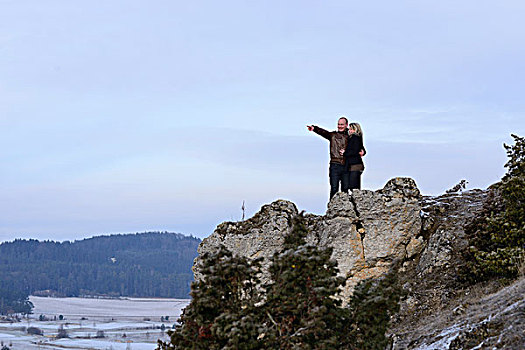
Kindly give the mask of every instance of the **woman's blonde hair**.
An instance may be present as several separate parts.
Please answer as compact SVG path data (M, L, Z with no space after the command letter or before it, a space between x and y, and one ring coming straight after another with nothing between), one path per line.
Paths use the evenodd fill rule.
M353 122L349 124L348 129L350 129L354 130L356 135L361 136L362 136L362 131L361 127L359 123L355 123Z

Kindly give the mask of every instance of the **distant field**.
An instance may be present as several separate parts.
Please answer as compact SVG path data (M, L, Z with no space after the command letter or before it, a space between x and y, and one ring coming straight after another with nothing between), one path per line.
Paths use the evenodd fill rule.
M139 350L154 349L158 338L167 339L165 333L176 321L184 307L190 302L186 299L159 299L137 298L115 299L61 298L32 297L29 298L35 304L34 313L29 319L19 323L0 323L0 341L7 345L12 344L11 350L56 349L102 349L125 350L130 349ZM45 332L43 336L30 335L24 330L28 327L36 327ZM55 339L60 325L67 331L69 338ZM94 338L100 331L104 332L104 338ZM44 321L39 321L39 315L43 315L50 320ZM169 316L168 320L161 321L161 317L165 318ZM58 320L61 314L64 320ZM163 323L166 330L161 330Z

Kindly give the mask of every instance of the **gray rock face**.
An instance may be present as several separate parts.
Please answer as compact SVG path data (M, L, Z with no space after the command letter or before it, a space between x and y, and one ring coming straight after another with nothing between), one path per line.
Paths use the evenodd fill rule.
M298 211L295 205L291 202L283 200L278 200L270 204L263 206L260 211L251 218L242 222L226 222L219 224L213 234L203 240L198 249L199 256L207 252L215 251L221 245L223 245L236 254L253 259L263 257L263 264L264 270L267 270L269 263L269 259L275 252L280 250L284 241L284 237L290 232L293 217L297 215ZM197 256L193 269L196 280L201 278L197 267L199 259ZM263 276L263 283L268 276Z
M483 201L488 191L472 190L459 194L447 194L437 197L424 197L421 201L421 234L407 246L407 259L404 263L400 276L404 281L406 289L414 293L402 305L402 312L415 318L431 313L435 310L448 304L456 295L460 287L457 282L459 269L465 264L464 257L459 253L469 245L464 230L465 225L478 215L482 208ZM414 251L413 246L419 247ZM418 248L422 245L423 249Z
M474 190L459 194L448 194L438 197L426 197L422 200L423 234L428 237L427 249L425 249L421 256L416 270L422 275L430 273L437 267L443 267L447 268L456 262L453 261L453 253L468 244L466 240L464 229L465 223L473 219L482 208L483 200L486 195L486 191L478 190Z
M349 277L342 294L343 300L347 299L356 284L364 278L377 277L388 271L394 261L403 260L420 252L424 247L424 243L419 236L421 231L420 202L421 196L414 181L409 178L396 178L389 181L381 191L354 190L351 194L337 193L329 203L326 215L320 216L309 214L305 215L309 229L308 243L322 247L333 247L332 259L337 260L341 276ZM220 243L237 254L251 258L264 257L263 268L267 272L270 259L276 251L280 251L285 236L291 229L292 218L299 213L296 206L289 201L279 200L263 207L260 212L244 222L226 222L219 225L213 234L203 240L199 248L199 254L217 249ZM199 271L194 268L196 279L200 278Z

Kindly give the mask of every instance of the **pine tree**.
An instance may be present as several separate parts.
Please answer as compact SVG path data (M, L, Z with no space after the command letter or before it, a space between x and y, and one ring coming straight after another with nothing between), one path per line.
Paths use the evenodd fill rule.
M512 135L515 141L515 145L504 145L509 159L505 166L508 169L501 182L492 189L484 205L481 217L476 218L465 230L471 237L471 248L467 254L468 270L466 274L472 280L481 280L493 277L506 277L513 278L518 274L519 264L523 264L525 248L525 138L516 135Z
M402 290L397 281L397 276L394 268L388 274L378 279L369 279L359 282L355 288L349 306L351 311L352 325L353 323L352 339L348 339L354 348L362 350L384 350L390 341L385 335L390 323L391 316L399 311L399 301L402 294Z
M274 255L269 271L271 276L272 282L266 286L266 302L264 306L264 310L267 317L263 339L264 349L326 349L345 348L345 344L341 344L340 334L345 332L344 328L349 326L348 309L340 308L341 300L334 298L345 280L337 275L337 262L331 259L332 248L320 249L306 244L307 229L304 222L304 218L301 213L294 220L292 232L285 238L283 251Z
M175 330L167 332L170 336L170 342L159 341L159 349L200 349L204 350L223 349L259 349L258 338L259 332L256 308L255 304L259 301L259 293L255 288L259 282L260 264L259 260L249 261L245 258L235 256L222 245L217 252L203 254L199 269L203 276L201 280L193 283L191 289L192 300L183 313Z

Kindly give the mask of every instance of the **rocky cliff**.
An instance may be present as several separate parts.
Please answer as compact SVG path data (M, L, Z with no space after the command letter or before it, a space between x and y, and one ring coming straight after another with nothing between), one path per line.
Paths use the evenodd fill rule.
M350 194L339 193L329 202L326 214L322 216L305 214L309 230L308 243L320 246L329 246L333 248L332 258L337 260L341 275L349 278L341 294L343 300L348 300L355 285L362 279L380 277L393 267L397 269L407 295L403 301L392 332L394 349L426 349L471 348L463 345L492 341L492 345L505 344L506 348L521 348L523 338L514 339L517 330L525 331L524 312L523 283L519 281L506 292L496 283L477 286L473 288L464 287L457 281L457 269L464 264L459 251L468 244L464 230L464 225L480 212L487 191L475 190L459 193L451 193L437 197L423 197L411 178L393 178L379 191L355 190ZM237 254L251 258L263 257L263 270L268 268L270 256L281 250L284 237L291 229L292 218L299 213L293 202L278 200L265 206L250 219L240 222L226 222L219 225L214 232L199 245L199 254L214 250L222 244ZM499 313L497 327L489 328L486 320L495 317L491 300L498 299L498 309L507 310ZM516 314L521 315L521 322L510 324ZM195 269L195 278L200 278L199 271ZM492 299L493 292L501 293ZM482 330L472 335L477 328Z

